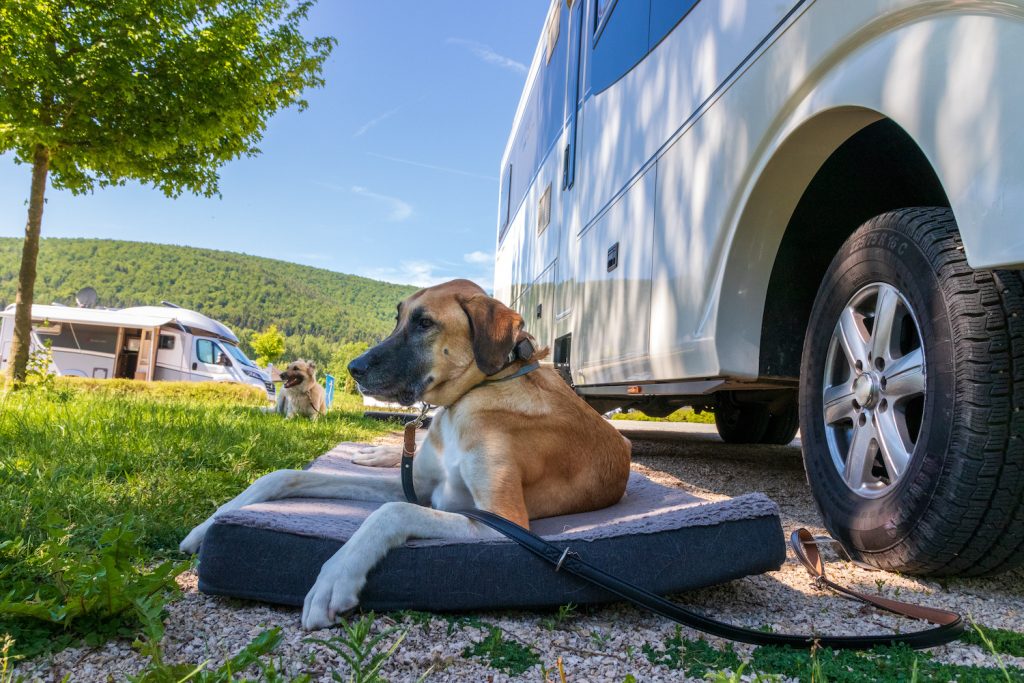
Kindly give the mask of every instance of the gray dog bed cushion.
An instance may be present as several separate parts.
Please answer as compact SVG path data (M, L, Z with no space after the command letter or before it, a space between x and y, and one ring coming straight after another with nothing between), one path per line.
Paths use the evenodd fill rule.
M585 560L657 593L666 594L699 588L779 568L785 559L785 543L776 503L757 492L713 503L681 490L660 485L634 471L622 500L614 506L593 512L532 520L530 529L554 543L567 543ZM365 609L385 610L410 609L445 612L499 608L527 608L612 601L614 596L571 575L553 572L552 567L511 541L499 538L485 541L415 540L391 551L370 574L359 603ZM205 593L300 606L323 565L379 504L336 499L286 499L250 505L219 517L207 533L200 551L199 589ZM309 468L334 472L357 471L383 477L399 477L398 468L369 468L352 464L351 457L358 444L342 444L316 460Z

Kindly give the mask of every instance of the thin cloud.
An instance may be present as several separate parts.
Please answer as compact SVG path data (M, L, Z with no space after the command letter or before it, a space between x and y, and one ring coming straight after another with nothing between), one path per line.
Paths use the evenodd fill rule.
M407 284L420 287L427 287L450 280L450 276L435 272L443 266L427 261L415 260L411 261L403 261L396 267L378 267L364 270L363 274L369 278L402 284Z
M489 265L493 263L494 255L491 253L480 251L474 251L463 255L463 260L467 263L477 265Z
M402 109L401 104L377 116L366 123L355 132L353 137L360 137L370 130L372 128L387 119L395 115Z
M480 174L453 168L420 162L402 158L371 152L366 152L367 155L385 160L412 166L454 174L483 179L491 181L497 181L497 177Z
M362 186L352 186L351 191L356 194L382 203L388 204L391 208L388 219L395 222L401 222L406 220L412 216L413 212L413 207L408 203L396 197L373 192Z
M471 40L456 38L450 38L445 41L449 44L457 45L469 50L473 54L484 62L525 75L528 71L528 67L524 64L515 60L495 52L490 46Z

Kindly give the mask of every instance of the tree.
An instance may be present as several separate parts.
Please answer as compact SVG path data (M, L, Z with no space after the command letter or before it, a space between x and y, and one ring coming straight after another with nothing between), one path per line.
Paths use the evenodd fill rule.
M37 258L46 184L78 194L133 180L153 186L173 198L186 191L209 197L218 196L219 167L241 156L255 156L269 117L284 107L306 108L303 91L323 85L321 69L336 41L325 37L306 39L299 30L315 0L268 0L75 0L8 0L0 5L0 153L13 152L16 162L32 165L31 183L16 303L14 338L10 353L9 375L16 383L24 380L28 356Z
M262 333L253 333L250 344L256 356L256 363L264 367L279 360L285 353L285 338L275 325L271 325Z
M343 378L343 388L346 393L354 394L358 394L356 382L352 376L348 372L347 367L350 362L370 348L367 342L349 342L339 346L331 360L331 368L336 377Z

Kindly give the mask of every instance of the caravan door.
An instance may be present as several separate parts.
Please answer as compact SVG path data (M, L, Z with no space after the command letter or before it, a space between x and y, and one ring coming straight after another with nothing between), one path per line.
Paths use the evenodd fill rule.
M192 381L222 381L234 379L229 369L231 362L227 354L217 341L202 337L195 337L193 345L193 353L190 377Z

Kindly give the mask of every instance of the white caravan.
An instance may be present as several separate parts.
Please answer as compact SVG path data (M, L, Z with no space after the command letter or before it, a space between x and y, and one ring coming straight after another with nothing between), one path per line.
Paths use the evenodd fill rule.
M119 378L146 381L227 381L254 385L267 392L269 398L274 399L275 389L270 377L240 350L236 335L223 324L197 312L173 306L147 306L116 309L75 308L57 305L34 305L32 309L32 349L39 349L48 341L52 350L52 372L59 375L104 379ZM12 303L0 315L0 369L5 368L9 360L13 331L15 307Z
M787 443L800 431L808 480L829 529L859 559L889 569L932 574L986 574L1024 563L1024 126L1024 92L1017 73L1024 58L1024 2L862 0L552 0L501 164L494 293L522 313L528 329L553 349L552 362L599 411L630 406L660 416L684 405L713 409L721 436L729 442Z

